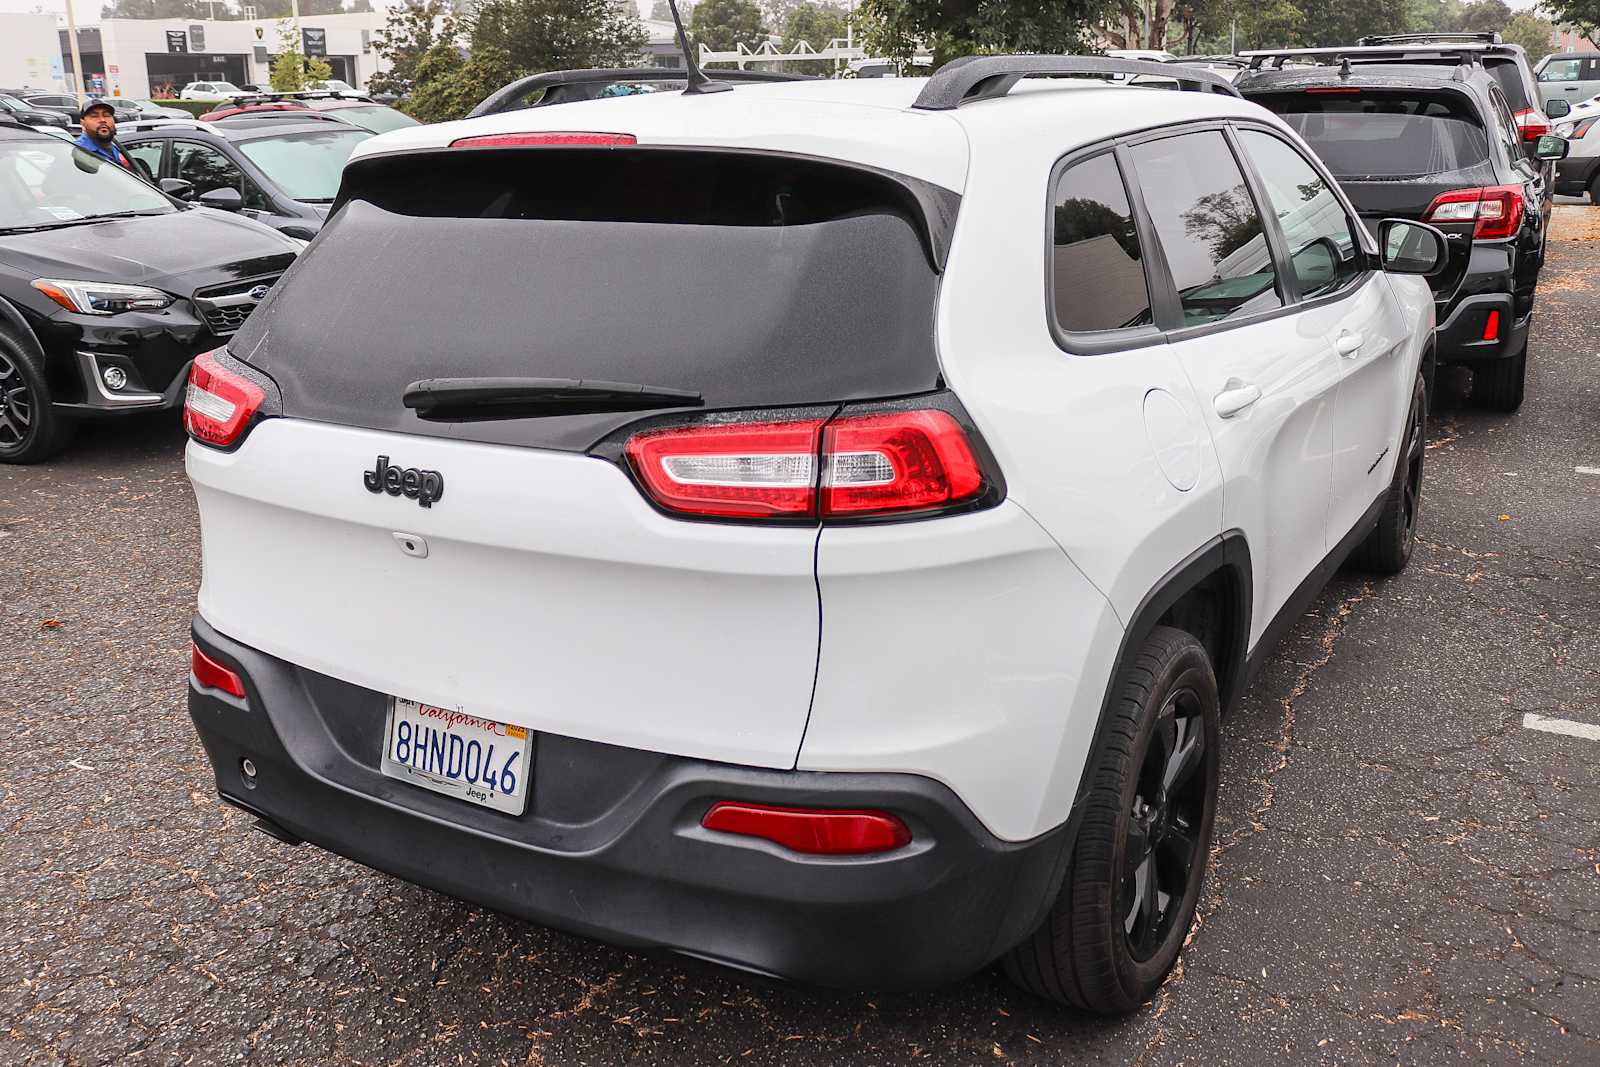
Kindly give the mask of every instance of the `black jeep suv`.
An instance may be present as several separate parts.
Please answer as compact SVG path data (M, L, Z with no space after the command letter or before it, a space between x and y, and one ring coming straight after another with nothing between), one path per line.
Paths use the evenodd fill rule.
M222 344L294 259L300 244L248 219L178 201L122 169L63 140L17 124L0 122L0 463L36 463L61 448L79 419L176 408L182 399L190 360Z
M1402 217L1428 222L1446 233L1450 250L1448 267L1430 279L1437 307L1439 363L1463 363L1473 368L1472 398L1484 408L1514 412L1523 401L1528 341L1536 286L1544 255L1552 192L1542 161L1566 155L1566 141L1550 135L1539 137L1530 155L1500 83L1482 64L1481 47L1456 50L1454 64L1363 61L1389 49L1359 47L1244 53L1253 64L1234 84L1241 94L1279 114L1311 145L1338 179L1371 231L1385 218Z

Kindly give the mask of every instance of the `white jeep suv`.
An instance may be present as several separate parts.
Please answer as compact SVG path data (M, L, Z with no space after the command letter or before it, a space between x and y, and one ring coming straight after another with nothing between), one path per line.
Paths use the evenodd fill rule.
M1197 903L1217 799L1220 721L1278 635L1348 554L1384 573L1406 565L1417 515L1433 303L1423 278L1444 256L1437 230L1388 222L1375 244L1323 167L1285 125L1212 74L1137 61L1035 56L962 60L923 80L803 81L605 99L396 131L359 147L323 231L225 348L195 360L185 410L204 561L188 699L223 795L280 840L310 842L407 879L559 928L807 981L872 988L942 984L1000 958L1027 988L1095 1012L1127 1012L1152 993L1175 962ZM1109 74L1177 76L1186 91L1144 91L1103 80Z

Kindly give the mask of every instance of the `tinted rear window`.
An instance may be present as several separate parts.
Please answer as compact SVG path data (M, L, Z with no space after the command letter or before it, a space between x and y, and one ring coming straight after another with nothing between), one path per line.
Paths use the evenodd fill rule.
M1358 92L1301 92L1265 94L1251 98L1282 116L1314 149L1336 177L1351 179L1389 179L1414 178L1467 169L1488 162L1487 136L1468 99L1458 94L1363 90Z
M639 414L562 416L455 425L421 420L400 402L408 383L430 377L519 376L608 380L702 392L707 409L759 408L907 395L940 387L933 322L938 278L915 213L898 181L854 168L768 154L662 150L478 149L391 158L353 167L338 207L318 239L230 345L232 352L270 372L283 389L286 414L383 429L580 451Z

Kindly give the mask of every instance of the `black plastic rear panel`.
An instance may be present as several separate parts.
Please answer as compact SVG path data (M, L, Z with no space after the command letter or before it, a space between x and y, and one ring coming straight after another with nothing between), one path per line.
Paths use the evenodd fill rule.
M706 410L784 406L902 396L940 387L933 326L938 281L925 229L896 184L850 168L755 154L466 150L399 163L365 188L347 189L320 237L234 339L232 353L271 374L282 390L284 415L382 430L574 451L641 417L639 412L460 422L424 421L400 402L408 383L431 377L502 376L597 379L702 392Z

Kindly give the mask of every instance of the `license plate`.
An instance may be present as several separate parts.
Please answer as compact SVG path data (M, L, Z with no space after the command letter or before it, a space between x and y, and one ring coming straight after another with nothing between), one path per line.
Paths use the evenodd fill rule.
M381 767L383 774L513 815L521 815L525 808L531 767L531 735L526 728L485 719L399 697L391 697L386 729L386 738Z

